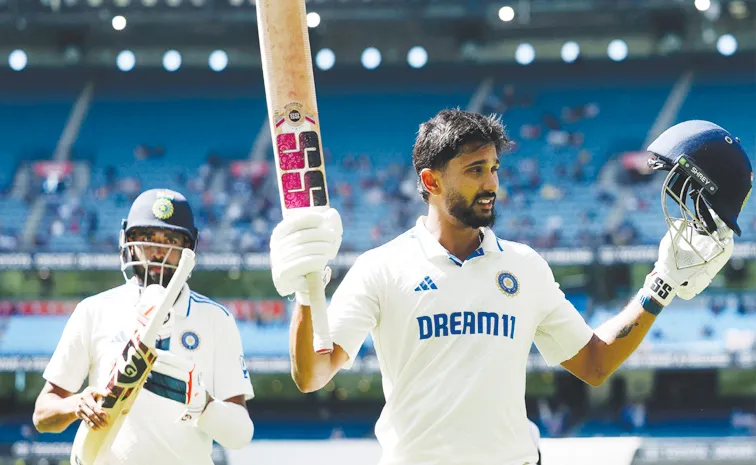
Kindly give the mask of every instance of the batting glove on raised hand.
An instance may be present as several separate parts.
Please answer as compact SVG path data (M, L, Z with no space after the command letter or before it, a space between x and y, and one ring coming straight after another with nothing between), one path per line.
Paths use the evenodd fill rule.
M734 246L733 231L718 219L719 229L710 236L696 230L689 224L683 225L682 221L677 221L664 236L659 247L659 255L653 271L647 277L642 291L663 306L668 305L676 295L686 300L690 300L705 289L716 275L732 256Z
M273 230L270 242L270 262L274 284L279 294L285 296L296 294L297 301L303 305L310 305L308 286L305 276L315 272L325 272L326 283L330 278L330 270L327 266L328 261L336 257L341 244L343 229L339 213L333 207L323 211L302 210L290 212Z
M145 383L144 388L157 395L186 405L186 409L177 420L194 426L207 405L209 397L202 381L200 371L192 361L168 351L156 349L157 359Z
M685 300L690 300L707 288L714 278L730 259L733 253L734 247L734 233L730 228L718 220L717 224L720 228L714 233L721 242L724 247L724 251L719 255L712 259L702 267L701 271L690 278L677 289L677 296Z

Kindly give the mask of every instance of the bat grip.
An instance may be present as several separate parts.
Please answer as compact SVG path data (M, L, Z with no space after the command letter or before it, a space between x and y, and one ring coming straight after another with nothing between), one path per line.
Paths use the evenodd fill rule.
M331 338L327 315L327 309L325 293L325 285L323 281L324 272L314 272L306 276L309 292L311 316L313 328L313 347L316 353L321 354L330 354L333 350L333 344Z

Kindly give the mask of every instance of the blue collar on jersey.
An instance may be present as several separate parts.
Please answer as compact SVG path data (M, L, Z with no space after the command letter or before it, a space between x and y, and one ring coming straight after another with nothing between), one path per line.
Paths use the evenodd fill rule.
M430 260L440 257L450 260L458 266L462 266L464 262L451 254L433 237L424 224L425 216L420 216L417 221L415 228L416 235L427 258ZM489 228L481 228L482 241L480 247L474 251L464 260L467 261L489 254L499 253L503 251L493 231Z

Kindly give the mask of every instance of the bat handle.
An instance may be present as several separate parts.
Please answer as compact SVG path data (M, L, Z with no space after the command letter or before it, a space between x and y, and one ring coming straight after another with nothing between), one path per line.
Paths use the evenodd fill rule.
M327 315L327 307L325 293L325 285L323 281L324 272L315 272L306 275L309 291L311 316L313 328L313 344L315 352L319 354L330 354L333 350L333 345L331 337Z

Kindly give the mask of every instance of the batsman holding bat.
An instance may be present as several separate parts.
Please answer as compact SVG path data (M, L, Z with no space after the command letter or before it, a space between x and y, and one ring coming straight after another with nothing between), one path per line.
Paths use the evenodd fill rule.
M525 415L525 379L528 354L533 341L550 366L560 365L587 384L599 386L635 351L660 313L676 296L689 300L704 290L729 259L733 250L733 232L739 235L738 216L750 193L753 177L751 163L737 139L718 125L703 121L686 121L667 130L648 147L653 168L669 172L662 189L662 202L668 229L659 246L658 260L637 295L613 318L594 331L562 293L547 262L528 246L497 238L490 228L494 224L499 160L509 143L499 119L457 110L444 110L420 127L412 155L421 195L428 205L428 214L419 218L415 227L388 243L360 256L335 292L327 312L334 349L330 354L316 354L304 275L322 271L339 246L341 230L336 211L286 217L274 231L271 240L272 273L278 290L295 291L299 303L292 318L290 337L293 379L302 391L309 392L323 388L341 367L350 367L368 333L372 333L381 370L386 403L375 430L384 452L380 465L531 465L540 459Z
M72 463L76 465L149 464L211 464L212 440L230 448L240 448L250 442L254 428L244 403L254 395L244 361L240 336L233 317L223 306L189 289L178 258L196 249L198 235L189 202L178 192L157 189L144 192L135 200L123 225L120 243L122 270L127 282L123 285L83 300L76 308L67 323L60 341L43 375L47 381L36 402L33 420L39 432L61 432L77 419L81 420L72 452ZM173 301L158 330L152 349L149 341L134 340L166 298ZM127 383L145 374L143 385ZM130 409L120 408L125 399L133 401ZM173 288L178 297L172 300L168 295ZM90 385L78 392L87 377Z

